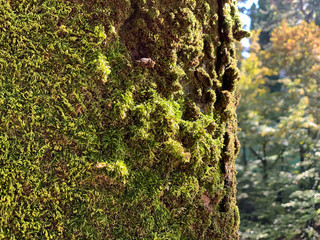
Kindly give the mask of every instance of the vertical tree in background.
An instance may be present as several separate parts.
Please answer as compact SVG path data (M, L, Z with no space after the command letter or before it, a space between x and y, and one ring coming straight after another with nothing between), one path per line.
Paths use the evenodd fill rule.
M241 230L243 239L319 239L320 225L319 208L320 204L319 183L319 162L320 148L319 133L320 127L319 116L320 110L319 106L320 28L314 22L308 23L304 21L295 26L289 25L285 20L272 32L270 40L272 44L265 50L261 50L258 40L259 32L253 34L250 57L242 62L242 70L245 77L239 89L242 95L242 103L238 109L239 123L242 130L239 136L242 143L239 165L239 203L242 220Z
M74 0L66 1L54 0L12 1L0 0L0 166L0 239L238 239L239 216L235 198L235 157L239 150L239 144L236 137L237 125L235 110L237 102L234 93L239 77L235 56L234 41L239 40L248 33L242 31L235 0L150 0Z

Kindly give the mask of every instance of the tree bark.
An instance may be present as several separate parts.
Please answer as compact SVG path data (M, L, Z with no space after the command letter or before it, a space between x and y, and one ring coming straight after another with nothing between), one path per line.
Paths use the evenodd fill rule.
M237 125L235 110L237 103L234 93L239 77L235 56L234 42L248 35L241 28L235 0L207 0L187 1L165 0L92 0L54 1L50 0L20 1L10 1L0 0L0 11L5 21L0 20L1 35L0 110L0 128L1 202L0 238L35 239L162 239L238 239L239 214L236 202L235 158L240 148L236 135Z

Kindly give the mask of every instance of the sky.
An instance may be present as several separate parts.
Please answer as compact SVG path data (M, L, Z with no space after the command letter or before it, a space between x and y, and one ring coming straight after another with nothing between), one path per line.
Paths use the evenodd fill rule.
M240 13L240 17L242 22L245 29L249 30L251 20L250 19L247 15ZM247 0L247 2L245 3L238 3L239 8L242 7L246 7L244 8L250 9L253 3L257 4L258 0Z
M251 21L250 17L244 14L240 13L240 18L242 22L243 26L244 29L249 30ZM245 7L249 10L253 3L257 4L258 0L247 0L246 3L238 3L238 6L241 7ZM242 44L245 48L249 48L250 44L250 42L248 38L243 38L241 42ZM245 57L248 57L249 55L249 53L245 51L241 54Z

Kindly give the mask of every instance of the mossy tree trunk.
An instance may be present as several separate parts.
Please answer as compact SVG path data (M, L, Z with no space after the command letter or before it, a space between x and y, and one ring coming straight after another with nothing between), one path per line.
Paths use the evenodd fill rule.
M0 0L0 185L0 239L238 239L239 216L235 198L236 185L234 159L240 147L236 137L237 126L235 107L237 103L234 93L238 78L233 40L240 40L246 33L241 30L235 0L71 0L52 0L14 1Z

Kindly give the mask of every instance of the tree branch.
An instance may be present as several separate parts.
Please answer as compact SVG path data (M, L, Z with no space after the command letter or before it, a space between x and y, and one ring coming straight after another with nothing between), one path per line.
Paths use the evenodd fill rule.
M303 9L304 4L303 0L300 0L300 2L299 7L301 11L306 18L307 14L304 9L304 7Z
M249 147L250 151L259 159L262 161L263 161L263 158L251 147Z
M278 162L285 151L286 150L286 146L285 149L284 147L278 155L277 158L273 164L272 164L271 168L273 168L277 163Z

